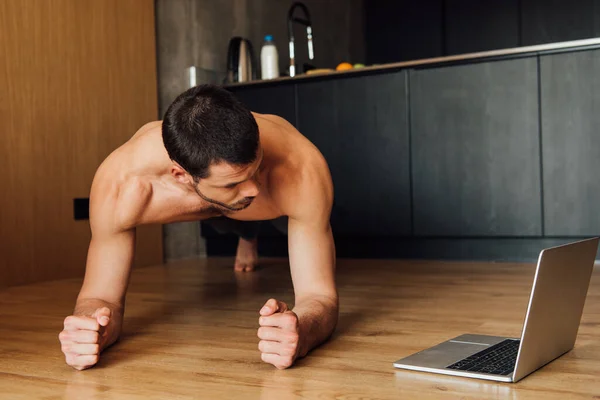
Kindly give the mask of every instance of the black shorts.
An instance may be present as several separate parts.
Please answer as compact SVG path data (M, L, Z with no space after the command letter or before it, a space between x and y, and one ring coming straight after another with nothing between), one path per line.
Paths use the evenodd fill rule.
M288 217L281 217L267 221L243 221L232 219L222 216L205 220L204 222L208 224L220 234L225 234L232 233L246 240L254 240L258 235L261 223L267 222L272 224L277 230L287 235Z

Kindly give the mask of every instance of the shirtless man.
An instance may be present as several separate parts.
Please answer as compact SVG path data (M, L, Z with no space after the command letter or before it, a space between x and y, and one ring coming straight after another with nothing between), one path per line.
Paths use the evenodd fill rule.
M72 315L67 317L59 337L67 364L79 370L91 367L97 363L101 352L117 340L122 328L125 298L134 251L135 227L140 225L205 219L224 216L233 221L258 221L287 216L290 265L295 295L294 309L275 299L269 299L259 311L258 347L263 361L283 370L330 337L338 320L338 298L335 283L335 249L329 221L333 198L332 182L327 164L320 152L288 122L277 116L251 113L228 92L218 87L205 85L193 88L181 94L170 106L163 120L146 124L130 140L110 154L98 169L92 184L90 198L90 221L92 236L87 259L85 278Z

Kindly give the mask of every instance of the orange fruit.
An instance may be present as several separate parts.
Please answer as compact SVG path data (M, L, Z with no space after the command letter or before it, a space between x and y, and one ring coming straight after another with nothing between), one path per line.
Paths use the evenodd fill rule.
M353 65L347 62L341 62L336 68L337 71L341 71L346 70L353 69Z

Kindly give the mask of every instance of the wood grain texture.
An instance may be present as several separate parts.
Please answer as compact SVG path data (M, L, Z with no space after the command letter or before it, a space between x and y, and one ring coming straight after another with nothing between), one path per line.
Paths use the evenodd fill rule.
M3 143L0 149L2 190L0 196L1 236L0 286L82 275L90 236L88 221L73 220L73 197L87 197L96 168L110 152L127 140L143 124L157 118L156 67L153 1L149 0L126 2L115 0L103 1L58 0L54 1L9 0L0 2L0 115ZM155 264L162 261L161 226L140 228L137 259L140 264Z
M597 379L600 373L600 269L594 272L576 345L572 351L516 384L508 384L398 370L391 366L395 360L463 333L473 333L518 336L522 325L534 272L534 264L432 262L426 261L338 260L338 279L341 307L340 321L333 338L289 370L279 371L261 362L257 346L258 311L266 299L273 297L292 303L293 295L287 260L263 259L262 267L257 273L234 275L231 258L214 258L139 269L133 271L125 320L125 332L121 341L103 354L99 366L80 373L65 365L57 338L64 316L70 313L81 281L73 279L12 288L0 292L0 398L13 399L160 399L164 398L257 399L509 399L595 399L600 395Z

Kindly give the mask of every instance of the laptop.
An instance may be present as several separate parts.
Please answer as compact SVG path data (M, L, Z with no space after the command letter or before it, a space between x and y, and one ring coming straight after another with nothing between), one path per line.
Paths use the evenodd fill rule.
M495 336L468 334L462 335L394 362L395 368L506 382L516 382L569 351L574 347L598 248L599 238L593 238L577 242L542 250L539 256L532 289L522 332L520 339Z

